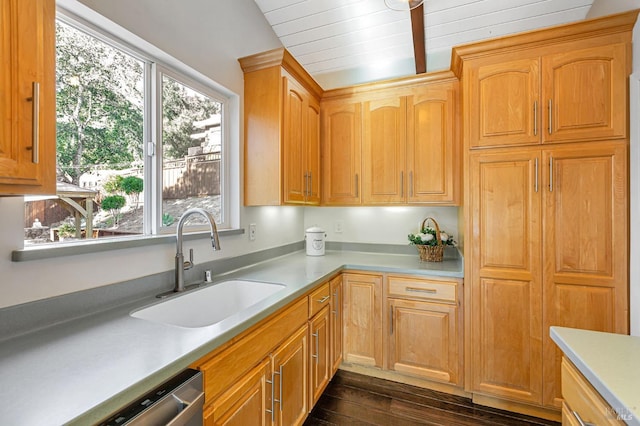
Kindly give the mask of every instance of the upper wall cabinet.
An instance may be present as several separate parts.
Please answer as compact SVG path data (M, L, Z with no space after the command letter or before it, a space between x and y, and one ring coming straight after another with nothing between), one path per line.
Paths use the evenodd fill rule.
M460 154L458 134L456 130L457 117L456 106L458 83L449 72L384 83L379 83L327 92L323 98L322 123L324 204L353 204L376 205L426 203L457 205L459 194Z
M245 205L320 204L320 98L323 90L316 83L285 49L281 48L238 60L244 72L244 112L245 130L244 199Z
M627 98L627 77L630 72L629 29L635 14L620 14L611 27L595 26L589 30L587 21L570 26L563 32L542 31L456 48L454 52L454 70L461 74L464 86L466 115L464 125L470 148L600 140L623 139L627 136L627 103L618 101ZM586 41L589 31L594 35Z
M55 0L35 0L29 1L1 0L0 5L0 195L38 194L55 193L55 148L56 144L55 121Z

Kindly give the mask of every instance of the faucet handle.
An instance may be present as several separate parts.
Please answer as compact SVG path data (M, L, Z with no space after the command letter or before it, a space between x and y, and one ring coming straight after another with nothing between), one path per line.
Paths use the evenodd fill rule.
M193 257L193 249L190 249L189 252L189 260L184 262L184 270L187 270L193 267L194 266Z

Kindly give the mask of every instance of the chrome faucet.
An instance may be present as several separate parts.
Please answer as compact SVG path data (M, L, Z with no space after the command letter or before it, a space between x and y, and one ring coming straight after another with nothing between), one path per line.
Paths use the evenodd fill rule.
M189 261L184 262L183 247L183 227L185 222L188 217L194 214L199 214L206 218L209 223L211 235L212 246L214 250L220 250L220 246L217 228L213 215L209 212L201 208L191 208L183 213L178 223L176 233L176 245L175 268L175 287L173 292L182 292L185 290L184 277L184 271L193 267L193 249L190 249Z

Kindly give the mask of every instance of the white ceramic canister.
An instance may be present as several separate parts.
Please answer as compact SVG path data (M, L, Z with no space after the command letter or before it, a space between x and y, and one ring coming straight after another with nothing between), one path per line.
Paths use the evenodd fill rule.
M321 228L315 226L309 228L305 230L306 250L306 254L309 256L321 256L325 254L325 239L326 235L325 231Z

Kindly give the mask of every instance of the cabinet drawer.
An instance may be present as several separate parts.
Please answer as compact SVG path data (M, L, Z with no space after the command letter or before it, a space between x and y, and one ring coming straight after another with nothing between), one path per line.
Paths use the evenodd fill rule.
M328 282L327 282L314 291L308 298L309 308L309 318L311 318L324 307L329 305L330 299L330 287Z
M565 401L563 408L563 417L576 418L575 413L579 415L582 421L587 424L602 425L624 425L625 423L617 418L617 414L584 377L565 357L562 362L561 382L562 380L562 395Z
M425 280L414 278L388 276L388 296L395 296L443 301L455 303L457 299L457 282L453 281L445 281Z

